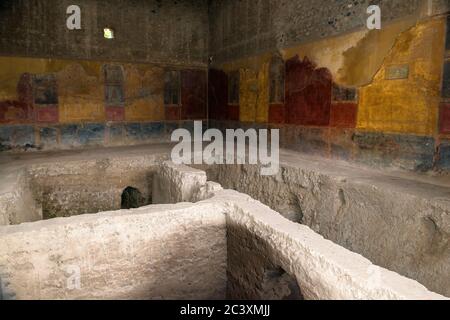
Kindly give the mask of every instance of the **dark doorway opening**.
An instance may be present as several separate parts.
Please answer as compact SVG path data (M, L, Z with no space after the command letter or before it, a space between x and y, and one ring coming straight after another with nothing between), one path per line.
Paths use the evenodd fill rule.
M142 194L138 189L131 187L126 187L122 193L121 200L121 209L128 209L137 208L141 207L145 205L145 199Z

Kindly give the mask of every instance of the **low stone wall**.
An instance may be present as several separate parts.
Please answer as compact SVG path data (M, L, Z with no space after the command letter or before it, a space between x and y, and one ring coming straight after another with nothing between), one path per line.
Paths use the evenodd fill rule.
M15 226L0 227L0 275L3 285L3 296L19 299L216 299L225 298L226 286L226 227L224 209L212 202L196 205L188 204L146 207L134 210L127 210L66 218L60 218Z
M25 222L37 221L42 219L42 209L34 198L28 182L28 176L26 170L22 168L16 168L8 172L2 172L2 176L0 184L0 225L6 225L19 224Z
M444 297L429 291L418 282L377 266L362 256L323 238L314 228L291 221L248 195L230 190L223 190L219 184L205 181L205 172L161 160L162 166L156 169L166 180L163 185L171 190L166 201L177 201L179 194L187 203L149 206L138 209L109 212L0 227L0 298L40 299L222 299L226 297L232 299L440 299ZM322 168L321 174L309 171L310 165L299 171L283 166L280 176L259 180L259 168L234 166L235 170L244 170L239 174L224 165L228 176L249 185L249 192L254 192L291 213L295 207L285 207L273 199L290 199L288 195L299 194L315 206L322 200L323 207L308 207L299 212L302 221L307 221L314 209L328 217L331 208L330 191L337 190L337 200L347 199L348 187L357 188L344 170L340 170L339 178L330 176L329 168ZM348 208L343 200L345 210L350 210L348 217L368 219L353 207ZM364 197L366 188L359 175L360 191ZM47 168L45 173L58 172L57 168ZM303 187L303 194L294 188L297 184ZM307 192L311 192L317 199L310 199ZM437 274L436 281L446 282ZM122 158L123 163L135 163ZM342 217L341 222L352 224ZM214 174L224 174L216 170Z
M308 227L290 221L268 207L246 195L234 191L221 189L217 184L206 183L203 171L176 165L166 161L158 172L164 184L169 189L179 188L165 194L184 194L183 201L188 201L192 193L191 200L209 199L204 203L220 203L226 208L227 218L228 289L227 296L231 299L437 299L443 297L430 292L421 284L375 265L365 258L325 239ZM172 201L178 197L169 197L167 201Z
M308 226L313 230L328 239L350 250L361 254L376 264L421 282L431 290L450 296L450 209L448 187L431 184L409 177L403 178L339 164L325 159L303 158L296 154L282 157L293 161L282 160L280 173L275 176L260 176L260 167L254 166L222 165L206 167L209 179L220 183L225 188L233 189L247 194L269 206L291 220Z
M228 299L332 299L444 299L444 297L429 291L422 285L415 281L375 265L365 258L325 239L306 226L291 222L266 206L250 197L231 190L215 191L215 196L205 203L221 203L225 206L227 215L228 291Z
M142 156L120 157L107 156L95 159L50 162L28 166L30 182L35 199L42 203L44 219L88 213L94 213L121 209L121 195L125 188L130 187L136 188L142 195L140 206L152 204L152 187L154 175L165 156L160 154L151 154Z
M205 185L207 181L206 172L182 165L176 165L170 161L164 161L158 170L153 181L153 204L165 204L191 201L194 195L198 190L201 187Z

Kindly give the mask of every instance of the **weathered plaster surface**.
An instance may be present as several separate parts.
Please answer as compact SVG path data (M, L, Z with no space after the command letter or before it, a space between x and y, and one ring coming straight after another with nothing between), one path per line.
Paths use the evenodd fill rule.
M106 61L0 57L0 151L9 150L16 151L50 149L65 149L103 145L113 145L136 144L153 141L160 142L166 141L172 126L183 126L186 121L206 118L206 87L207 75L206 70L186 68L182 70L181 99L178 116L174 118L166 112L169 108L164 105L164 66L134 63L113 63ZM47 97L47 101L42 101L40 96ZM168 123L173 120L178 122Z
M410 133L421 135L434 135L437 131L437 120L440 100L441 76L443 59L445 26L444 19L439 19L420 24L401 34L397 39L391 51L386 57L382 67L376 75L373 82L360 90L360 101L357 128L370 131L376 131ZM409 73L406 79L391 80L386 77L388 67L397 67L403 65L409 66Z
M285 104L286 112L286 123L299 125L320 126L328 126L330 122L332 82L332 74L325 68L319 68L306 57L302 60L297 56L286 61L286 100Z
M265 0L256 2L252 0L213 2L210 7L210 55L214 56L214 61L218 64L265 53L272 52L323 39L342 35L357 30L365 30L367 17L366 11L371 2L367 0L361 0L349 2L321 0L317 1L302 0L280 1L273 1ZM445 13L448 9L448 2L444 0L433 0L431 8L428 1L416 0L383 0L377 2L382 12L382 26L386 26L391 23L405 17L416 21L427 16Z
M282 129L281 144L289 148L346 160L354 160L375 166L396 167L409 170L445 172L449 166L446 154L447 136L447 106L445 95L447 67L443 71L446 39L445 25L449 22L444 15L448 10L448 1L381 1L382 29L370 31L365 28L367 2L363 1L351 4L308 2L298 0L286 3L265 1L256 2L240 1L212 4L211 41L212 66L216 69L212 82L220 80L219 72L241 72L241 85L238 123L226 123L227 127L249 127L248 123L269 123L269 127ZM256 97L264 94L264 88L256 85L256 76L262 72L272 56L280 53L286 62L286 100L284 104L270 105L264 100L265 106L258 104L258 109L266 112L265 117L255 118ZM295 56L301 61L307 58L320 70L327 70L333 83L357 91L356 100L334 102L326 84L326 77L310 76L306 68L289 68ZM230 122L230 108L221 111L226 103L211 99L212 119ZM214 97L226 97L220 92L220 86L213 83Z
M0 226L5 225L12 225L27 222L42 220L42 208L36 200L33 195L27 172L24 168L17 168L13 169L9 168L1 172L0 195Z
M293 221L305 224L326 238L355 252L362 254L378 265L385 267L417 280L433 290L450 296L448 276L450 263L450 204L448 200L450 196L448 181L441 186L431 184L425 179L398 176L356 167L351 168L346 164L320 158L309 158L293 152L282 152L281 172L275 176L265 177L260 175L259 167L220 165L206 168L209 179L221 183L224 188L231 188L248 194L264 203Z
M201 186L205 185L207 180L206 173L203 171L192 168L182 165L176 165L170 161L165 161L158 169L153 180L152 198L154 204L164 204L184 202L190 201Z
M152 204L152 190L153 178L163 156L159 155L148 155L139 157L111 158L107 156L93 160L71 161L65 162L56 166L54 163L49 163L29 166L27 170L29 175L29 182L35 198L42 204L44 219L88 213L94 213L111 210L117 210L121 208L121 195L125 188L130 187L138 189L144 198L143 205Z
M309 117L314 118L324 103L315 103L319 98L330 103L329 88L313 86L314 81L325 82L318 76L313 79L307 78L308 70L296 70L288 68L294 56L306 57L319 68L327 68L336 83L357 87L361 86L358 116L353 122L360 129L370 131L393 132L423 135L433 135L437 130L436 125L440 100L441 74L444 47L445 19L440 18L418 23L407 19L394 23L379 31L361 31L338 37L306 44L284 50L283 55L287 61L286 98L286 122L295 121L295 117ZM261 55L226 63L220 67L224 70L241 69L240 110L240 121L268 122L268 99L262 99L267 91L269 81L261 81L257 85L256 74L260 76L266 74L267 65L270 55ZM386 78L386 70L391 67L408 66L409 73L406 79L391 80ZM305 97L298 101L290 102L290 89L294 84L301 87L294 92L302 92ZM314 125L330 125L329 115L322 119L311 121L300 121L299 124ZM256 106L266 115L258 118L254 117ZM303 112L296 109L311 108Z
M55 122L68 123L106 121L156 121L165 120L164 111L164 71L163 67L143 64L117 63L113 65L118 66L123 70L123 83L115 83L123 88L123 105L111 106L105 100L105 67L112 64L105 61L67 60L6 57L0 57L0 101L20 101L23 94L18 85L24 74L38 74L55 75L57 82L58 103L59 115ZM195 77L190 81L184 82L183 90L185 99L184 119L201 118L206 117L202 113L206 105L206 99L194 102L195 106L192 111L190 95L206 94L206 72L201 70L193 70ZM5 106L6 111L0 121L6 123L20 123L33 122L35 118L31 112L25 120L20 114L15 117L12 115L21 107L10 102L9 106ZM118 118L110 117L108 111L115 107L123 112ZM189 74L188 69L183 72ZM200 108L200 112L196 108Z
M247 122L253 122L264 123L268 121L269 90L269 73L268 75L269 63L264 63L259 71L255 73L252 69L240 69L240 85L239 108L240 113L239 117L240 121Z
M444 299L444 297L430 292L424 287L416 282L374 265L370 261L323 238L306 226L290 222L276 212L245 195L230 190L218 191L212 200L223 202L227 208L228 252L228 295L232 298L248 299L275 298L292 298L293 290L292 283L286 281L285 272L296 278L301 297L308 300L327 299Z
M0 269L4 282L9 282L7 288L9 295L16 299L219 299L224 299L226 292L226 227L224 209L213 203L194 205L190 204L146 207L129 211L120 211L75 217L0 228ZM74 270L80 270L80 288L69 287Z
M159 0L129 2L122 0L103 1L81 0L76 3L81 9L81 30L70 30L66 28L67 7L75 3L68 0L49 0L27 1L3 0L0 7L0 55L7 55L78 59L93 59L113 61L164 63L183 65L198 65L205 66L207 60L208 40L208 6L206 0L157 1ZM113 28L115 32L115 40L103 39L103 27Z
M55 156L48 158L39 156L32 161L9 161L1 165L0 174L1 178L0 189L0 197L5 200L1 202L0 224L16 224L57 217L68 216L112 210L117 210L121 208L121 195L125 188L130 187L138 189L143 196L143 205L152 204L152 190L153 178L161 162L168 158L166 147L160 150L155 146L150 153L139 152L139 146L130 154L116 154L111 150L105 153L99 154L94 150L82 152L77 157L73 154L68 158ZM89 156L91 151L96 156Z

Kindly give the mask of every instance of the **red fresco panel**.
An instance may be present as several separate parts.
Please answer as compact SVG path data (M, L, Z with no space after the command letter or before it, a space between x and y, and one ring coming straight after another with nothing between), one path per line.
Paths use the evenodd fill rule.
M443 133L450 133L450 103L444 103L441 105L440 112L440 132Z
M269 123L277 124L281 124L285 123L285 108L284 104L270 104L269 107Z
M331 105L331 111L330 126L334 127L349 128L355 128L356 126L357 114L357 110L358 106L356 103L348 102L333 102Z
M124 121L125 117L125 111L124 107L105 107L106 117L107 120L110 121Z
M0 123L27 123L32 121L32 107L25 103L18 101L5 100L7 101L0 101Z
M328 126L330 121L331 98L332 86L332 76L328 69L324 68L316 69L316 66L306 58L302 61L296 56L286 62L286 122L292 124L320 126Z
M176 121L181 119L181 107L177 106L165 106L165 120L172 121Z
M39 106L35 107L35 121L39 123L56 123L59 121L59 117L58 106L52 105L48 105L50 106Z
M182 114L182 119L206 119L206 96L207 92L206 77L206 72L202 70L183 70L181 73L181 92Z
M222 71L214 69L210 69L209 73L209 77L208 92L209 97L208 101L209 105L209 118L216 120L228 120L228 78L226 73Z

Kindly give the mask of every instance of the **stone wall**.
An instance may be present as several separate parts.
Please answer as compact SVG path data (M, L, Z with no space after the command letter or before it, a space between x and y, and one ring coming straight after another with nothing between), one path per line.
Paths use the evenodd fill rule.
M136 205L140 207L153 203L152 197L153 189L153 179L161 163L168 158L166 147L159 151L156 147L153 152L128 155L118 155L111 152L93 157L78 156L71 155L68 159L64 157L27 162L20 164L10 163L2 164L0 170L1 181L0 186L0 225L17 224L39 220L121 209L123 205L122 200L124 192L127 188L136 189L139 195Z
M365 258L341 247L313 232L309 227L291 222L269 208L245 195L230 190L218 191L212 200L225 203L227 209L228 297L232 299L304 299L308 300L373 299L389 300L394 299L444 299L444 297L430 292L415 281L403 277L391 271L378 267Z
M23 151L81 148L96 146L111 146L169 141L171 132L176 128L192 126L192 120L205 119L207 106L206 91L206 70L189 67L176 69L181 78L193 80L179 83L178 105L167 105L165 101L166 87L165 73L169 67L162 65L136 64L101 61L0 57L0 150Z
M51 220L9 227L0 227L0 272L4 286L0 286L8 297L16 299L196 299L224 299L226 292L226 230L225 215L222 208L213 204L189 205L178 205L147 207L130 211L121 211Z
M434 294L418 283L375 265L363 257L325 239L307 226L294 223L247 195L223 189L217 184L203 180L196 184L184 200L201 202L166 205L154 205L132 210L125 210L54 219L12 226L0 226L0 298L5 299L222 299L226 297L232 299L444 299L441 295ZM170 164L172 174L167 176L167 184L179 183L180 177L189 180L186 167ZM199 170L191 170L199 175L206 176Z
M153 179L152 199L154 204L166 204L192 201L194 199L194 195L198 193L199 189L207 183L206 172L183 165L177 165L170 161L164 161L159 167Z
M71 161L55 163L49 162L37 165L28 166L29 182L34 198L41 204L43 211L43 218L46 219L90 213L121 209L122 194L127 187L136 188L142 197L139 201L139 206L144 206L153 203L152 196L152 186L154 177L164 156L151 154L140 157L127 157L123 158L105 157L94 160Z
M449 238L450 230L448 194L448 187L431 184L412 177L404 178L362 168L352 167L327 160L304 157L296 153L282 153L280 172L274 176L261 176L259 166L219 165L205 168L208 174L208 179L220 183L223 187L243 192L261 201L292 221L303 224L328 239L354 252L361 254L376 264L417 280L432 290L449 296L450 285L448 277L450 262Z
M0 185L0 225L10 225L19 224L27 222L37 221L42 219L42 206L35 199L30 185L27 171L21 167L1 172L2 177Z

